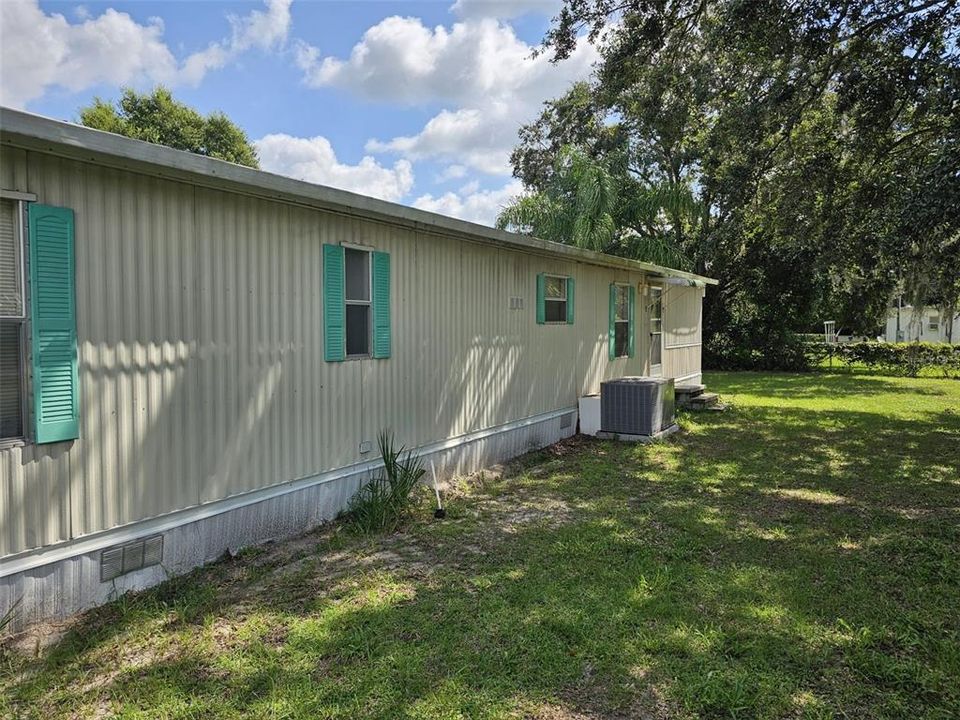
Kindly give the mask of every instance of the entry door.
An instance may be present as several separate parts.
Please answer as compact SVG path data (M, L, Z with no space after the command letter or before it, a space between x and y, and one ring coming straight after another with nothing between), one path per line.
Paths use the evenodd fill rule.
M662 313L663 307L662 300L663 288L656 286L649 286L648 304L650 335L650 376L662 376L663 335L662 330Z

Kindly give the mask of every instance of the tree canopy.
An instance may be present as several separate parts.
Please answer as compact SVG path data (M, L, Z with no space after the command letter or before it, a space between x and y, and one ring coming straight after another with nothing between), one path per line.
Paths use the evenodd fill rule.
M80 121L85 126L183 150L255 168L259 167L256 151L246 134L222 112L216 112L204 116L189 106L174 99L170 91L163 87L157 87L152 93L140 93L128 88L116 104L97 98L89 105L79 109Z
M580 148L565 144L559 149L554 164L550 166L540 189L515 199L503 209L497 220L498 227L529 233L548 240L571 243L584 248L640 259L680 269L689 269L692 263L672 240L669 229L662 228L661 217L684 218L699 211L689 191L680 185L663 184L648 188L622 172L622 168L611 168L607 162L592 158Z
M664 203L640 224L624 212L611 212L613 238L627 231L673 243L698 271L720 278L722 286L705 301L706 362L731 366L788 366L798 361L794 332L812 329L828 318L850 332L874 332L895 292L904 291L915 304L935 301L954 308L960 303L960 15L957 0L933 0L854 2L850 0L567 0L546 36L542 51L563 60L586 33L598 46L601 58L593 80L548 103L538 120L523 128L511 162L533 198L555 196L568 145L609 173L611 184L631 197L693 197L687 210Z

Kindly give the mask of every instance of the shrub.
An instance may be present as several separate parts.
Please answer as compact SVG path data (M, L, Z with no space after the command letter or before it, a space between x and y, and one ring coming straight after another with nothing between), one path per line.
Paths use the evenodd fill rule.
M836 358L849 364L865 366L887 374L915 377L924 369L939 369L946 378L953 372L960 370L960 347L943 343L929 343L921 342L899 343L859 342L826 346L827 357Z
M801 335L787 330L780 330L775 335L769 334L762 336L741 336L725 331L716 332L704 344L702 361L704 369L719 370L740 370L763 371L777 370L788 371L805 371L810 369L808 344Z
M350 501L347 512L356 529L363 533L393 532L402 524L411 502L411 493L425 472L420 459L401 447L396 448L392 435L382 431L377 438L384 465L383 470L357 492Z

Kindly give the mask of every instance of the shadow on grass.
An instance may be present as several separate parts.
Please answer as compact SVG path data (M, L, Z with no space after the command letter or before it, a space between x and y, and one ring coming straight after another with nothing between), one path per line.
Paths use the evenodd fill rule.
M382 539L342 541L356 560L351 571L331 577L313 556L259 565L257 555L221 563L93 613L41 661L23 661L6 686L14 716L101 705L113 711L170 717L285 714L290 717L551 717L784 716L947 717L960 703L960 418L948 407L937 407L910 421L878 413L742 405L732 412L684 417L685 432L674 441L645 447L587 441L521 458L514 478L493 482L451 505L446 523L417 522L407 534ZM786 375L765 378L797 392L819 393ZM726 392L749 393L752 379L738 377L722 384ZM816 378L831 392L843 391L845 379ZM903 393L913 390L894 384L876 392ZM857 392L869 396L872 377Z

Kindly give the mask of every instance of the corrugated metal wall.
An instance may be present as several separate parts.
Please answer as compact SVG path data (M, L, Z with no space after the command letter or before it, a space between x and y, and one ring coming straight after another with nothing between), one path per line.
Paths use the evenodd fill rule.
M75 209L82 436L72 443L0 449L0 557L361 461L359 442L374 439L381 428L393 428L400 443L416 446L576 404L578 394L598 391L601 379L646 372L649 338L641 316L636 358L607 361L608 283L643 283L643 275L533 255L133 173L4 147L0 164L2 187L36 193L40 202ZM386 360L323 361L321 269L322 243L366 244L392 253L393 356ZM573 326L535 324L535 277L539 271L576 277L576 321ZM523 297L523 310L510 310L509 297Z

